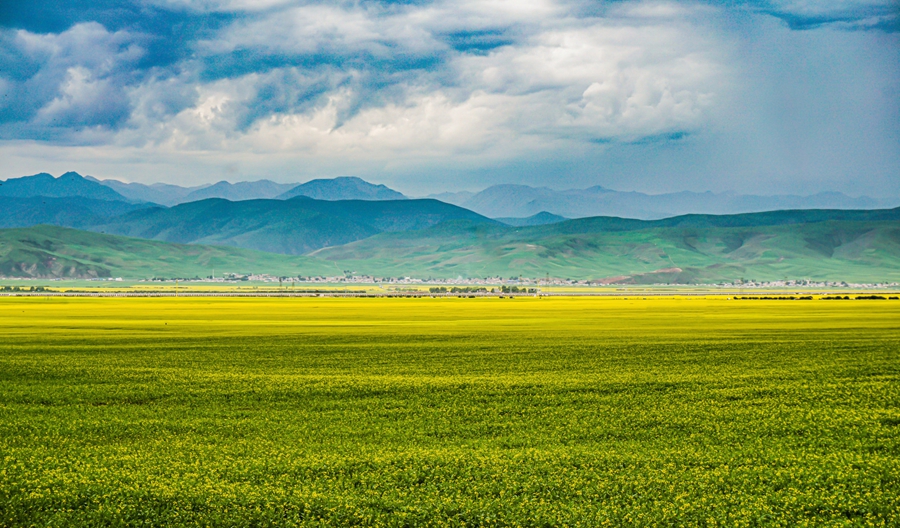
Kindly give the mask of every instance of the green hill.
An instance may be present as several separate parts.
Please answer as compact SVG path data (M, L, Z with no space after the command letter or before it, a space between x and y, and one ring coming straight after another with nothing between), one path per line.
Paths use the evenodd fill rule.
M435 200L364 201L360 200L328 201L300 197L287 200L252 200L233 202L221 199L211 199L182 204L171 208L152 208L125 214L91 230L170 242L223 245L286 254L301 255L327 246L338 246L385 232L424 229L448 220L463 219L478 223L497 223L470 211Z
M645 227L656 222L620 221L641 228L615 231L608 228L622 219L593 219L517 229L455 222L416 232L382 234L350 244L316 251L310 255L334 262L341 268L388 276L404 275L442 277L526 276L568 278L637 283L708 283L742 278L758 280L802 279L862 281L867 282L900 281L900 222L893 220L869 221L833 221L761 225L776 220L773 215L739 219L699 218L683 219L679 227ZM877 218L890 215L882 212L862 212L857 216ZM781 221L797 219L790 214L775 215ZM809 213L812 218L828 217L821 212ZM709 224L735 225L723 227Z
M0 229L0 276L10 277L59 278L94 278L117 277L138 279L158 277L168 278L209 276L214 268L216 273L265 273L277 276L320 275L332 275L340 272L333 264L304 257L287 256L233 248L175 244L94 233L45 225L28 228L12 229Z
M107 222L112 218L137 210L146 208L151 205L88 198L75 196L71 197L12 197L0 196L0 228L27 227L44 224L78 228L85 228Z
M567 218L544 211L525 218L509 217L494 218L498 221L511 226L518 227L535 226L544 225L562 222L568 220Z

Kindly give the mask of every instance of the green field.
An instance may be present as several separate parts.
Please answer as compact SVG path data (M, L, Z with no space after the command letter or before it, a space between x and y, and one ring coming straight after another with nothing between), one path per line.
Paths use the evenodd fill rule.
M98 299L0 298L0 526L268 526L272 525L481 526L844 526L897 526L900 517L900 301L733 301L724 298L622 299Z

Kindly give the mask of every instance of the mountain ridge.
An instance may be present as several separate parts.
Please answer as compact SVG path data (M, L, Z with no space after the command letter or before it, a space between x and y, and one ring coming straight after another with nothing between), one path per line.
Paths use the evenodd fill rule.
M56 198L65 197L78 197L111 201L134 202L112 189L86 178L75 172L69 171L57 178L47 173L43 173L0 181L0 196L13 198L44 197Z
M211 198L221 198L233 201L241 200L264 199L274 198L292 188L294 184L280 184L266 179L249 182L242 182L232 183L225 181L221 181L194 191L185 196L182 203L196 201Z
M128 183L113 179L100 180L89 176L84 177L110 188L132 200L149 202L166 206L171 206L181 202L188 195L192 192L209 186L209 184L190 187L184 187L172 184L158 183L147 185L139 183Z
M614 216L650 220L692 213L703 214L736 214L776 210L807 209L872 209L900 205L900 198L876 200L868 197L853 198L837 192L822 192L812 195L777 195L767 196L685 191L653 195L631 191L616 191L599 186L559 191L546 187L534 187L517 184L493 185L471 196L455 200L450 192L444 195L453 203L492 218L509 217L528 217L543 211L569 218L581 218L599 216Z
M303 183L279 183L266 179L233 183L224 181L192 187L184 187L172 184L156 183L148 185L139 183L127 183L113 179L100 180L86 175L85 178L111 188L130 200L145 201L167 206L172 206L187 202L210 198L222 198L234 201L253 199L288 199L301 195L316 199L333 200L365 199L372 200L386 200L407 199L406 196L382 184L372 184L357 177L346 176L327 179L316 179Z
M185 203L169 208L150 208L127 213L101 225L91 226L92 230L156 240L181 243L199 243L225 245L278 253L299 255L327 246L340 245L386 231L412 230L426 228L450 219L466 219L481 223L497 223L492 220L465 209L435 200L366 201L362 200L328 201L302 197L286 199L232 201L217 198Z

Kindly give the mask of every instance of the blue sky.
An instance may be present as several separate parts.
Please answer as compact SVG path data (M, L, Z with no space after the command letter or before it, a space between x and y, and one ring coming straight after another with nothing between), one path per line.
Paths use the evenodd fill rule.
M664 2L517 0L361 2L300 2L288 0L38 0L0 4L0 178L73 170L103 178L188 184L266 178L286 182L353 174L414 194L480 188L495 183L520 183L565 188L595 185L649 192L704 190L781 194L838 190L854 195L900 195L900 7L896 0Z

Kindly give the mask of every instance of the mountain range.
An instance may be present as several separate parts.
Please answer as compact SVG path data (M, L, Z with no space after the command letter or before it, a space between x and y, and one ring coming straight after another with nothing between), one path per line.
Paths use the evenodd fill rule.
M870 209L900 206L900 198L876 199L865 197L853 198L837 192L823 192L808 196L788 195L775 195L767 196L704 192L683 192L651 195L637 192L620 192L596 186L585 189L554 190L546 187L537 188L524 185L505 184L492 186L478 193L442 193L431 197L469 209L492 218L510 217L521 218L545 212L569 218L579 218L597 216L613 216L642 219L656 219L692 213L724 214L797 209Z
M465 208L490 218L496 218L513 225L527 225L555 221L559 218L579 218L597 216L615 216L640 219L656 219L692 213L721 214L799 209L872 209L900 206L900 197L852 197L836 192L821 192L810 196L788 195L744 195L732 193L690 192L655 194L616 191L597 186L584 189L556 190L544 187L505 184L491 186L477 193L466 192L432 194L428 197ZM266 180L232 183L226 181L195 187L181 187L176 185L127 183L112 179L102 180L69 172L57 179L46 173L0 182L0 196L82 197L169 206L210 198L222 198L234 201L257 199L288 199L299 195L321 200L397 200L408 199L403 194L380 184L376 185L355 177L341 177L330 179L316 179L300 184L284 184Z
M174 205L186 201L189 194L195 191L209 186L209 184L199 186L187 187L162 183L156 183L148 185L137 183L127 183L111 179L101 180L88 176L84 176L85 179L113 190L121 195L124 199L140 202L145 202L168 206Z
M217 268L291 275L308 275L341 269L378 276L456 277L515 276L574 278L610 282L717 282L744 277L771 280L785 277L875 282L900 280L900 209L803 209L734 214L687 214L652 220L606 216L569 219L544 209L530 216L493 219L470 209L432 199L409 199L387 188L352 178L310 181L269 198L233 201L221 198L196 199L169 207L138 200L98 181L69 172L58 179L46 174L7 180L0 187L0 262L0 275L96 277L117 275L142 278L179 273L192 277L219 257ZM531 188L514 187L468 196L486 207L492 201L506 212L516 212L514 195L527 198ZM271 181L207 186L182 195L185 200L194 193L264 192L270 195L284 189ZM572 204L584 198L572 191L566 199ZM847 197L825 195L814 199L842 201ZM144 186L160 193L174 193L174 189ZM348 200L340 198L362 194L370 200ZM617 195L614 191L594 190L602 195ZM145 189L124 184L128 192ZM542 191L546 201L555 195Z
M407 199L404 195L383 185L372 184L356 177L339 177L331 179L315 179L302 184L284 184L266 180L232 183L225 181L194 187L183 187L175 185L158 183L150 185L135 183L125 183L114 179L100 180L86 175L85 179L111 189L118 193L123 199L169 206L210 198L221 198L235 201L257 199L288 199L299 195L322 200L392 200Z
M260 181L231 183L226 181L221 181L211 185L193 190L177 203L186 203L211 198L220 198L234 201L273 198L293 188L294 184L281 184L268 180L258 180Z
M74 172L68 172L57 178L45 173L17 178L10 178L4 181L0 181L0 197L61 197L78 197L102 200L127 202L133 201L112 189L85 178Z
M208 269L301 276L352 273L379 276L409 276L421 278L542 277L581 279L607 284L684 284L747 280L803 279L860 282L900 282L900 209L865 211L800 210L736 215L689 215L654 221L598 217L516 228L486 218L431 199L380 202L328 201L297 198L288 201L262 200L239 202L211 199L167 209L146 209L127 213L100 227L158 239L150 240L45 226L22 229L0 229L0 276L85 277L119 276L137 278L205 275ZM260 248L294 254L309 249L302 257L246 250ZM257 212L274 209L281 212L260 217ZM161 240L194 242L190 246ZM212 220L193 223L206 215ZM236 204L247 209L230 209Z
M692 213L721 214L799 209L870 209L895 207L900 205L899 197L852 197L836 192L822 192L808 196L792 195L745 195L733 193L689 192L654 194L616 191L597 186L581 189L556 190L545 187L504 184L489 187L476 193L466 191L432 194L427 197L469 209L482 215L518 225L528 222L555 221L555 217L578 218L597 216L613 216L642 219L656 219ZM372 184L356 177L341 177L329 179L316 179L300 184L286 184L265 180L231 183L226 181L193 187L157 183L150 185L123 182L111 179L102 180L70 172L57 179L46 173L0 182L0 196L35 196L64 197L75 196L170 206L210 198L222 198L234 201L253 199L288 199L300 195L322 200L399 200L408 198L401 193L380 184ZM553 216L536 216L545 213Z

